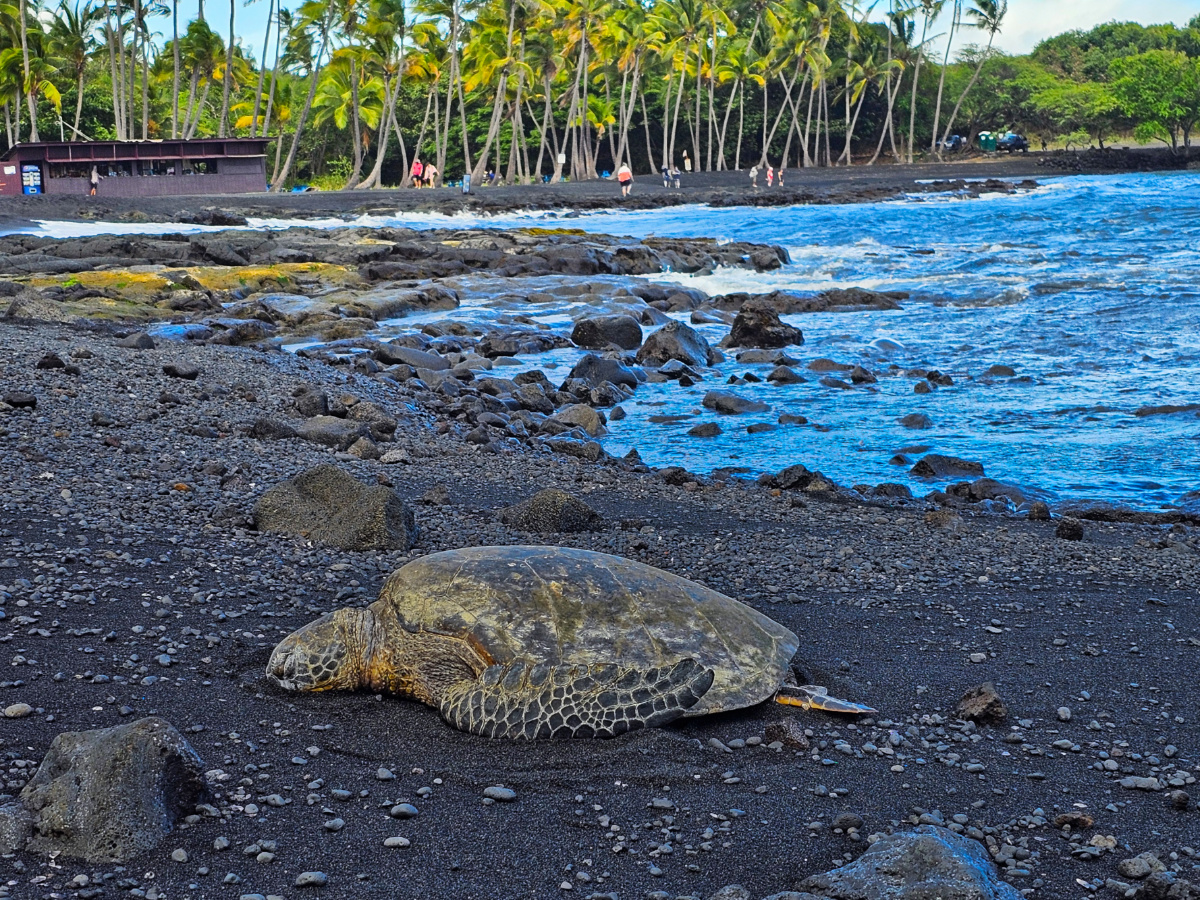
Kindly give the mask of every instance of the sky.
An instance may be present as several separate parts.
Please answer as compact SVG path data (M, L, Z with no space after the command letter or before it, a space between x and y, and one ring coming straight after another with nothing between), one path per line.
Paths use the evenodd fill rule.
M997 39L997 46L1008 53L1027 53L1042 39L1075 28L1085 29L1109 21L1133 21L1148 25L1167 22L1183 25L1200 12L1200 0L1010 0L1005 27ZM263 30L269 7L268 0L235 0L235 30L243 46L256 60L262 53ZM229 0L205 0L205 13L211 25L224 36L228 34ZM180 0L180 19L182 23L196 15L199 0ZM979 33L968 28L954 46L979 42ZM943 53L945 44L935 40L930 43L934 52ZM170 31L170 20L159 20L159 31ZM299 0L283 0L284 6L295 8ZM887 0L879 0L878 9L886 8ZM947 22L936 29L944 32Z

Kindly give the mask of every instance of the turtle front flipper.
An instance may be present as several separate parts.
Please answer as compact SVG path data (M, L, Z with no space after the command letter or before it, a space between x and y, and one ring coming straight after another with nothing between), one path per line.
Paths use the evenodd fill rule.
M714 672L693 659L685 659L669 667L644 669L606 665L578 666L515 663L488 667L477 680L457 683L446 691L439 708L446 721L463 731L484 736L527 739L561 737L611 737L629 731L668 724L697 703L713 683Z
M780 687L775 696L775 701L784 705L798 706L804 709L815 709L824 711L855 715L873 714L878 711L870 707L833 697L828 694L825 687L813 685L785 686Z

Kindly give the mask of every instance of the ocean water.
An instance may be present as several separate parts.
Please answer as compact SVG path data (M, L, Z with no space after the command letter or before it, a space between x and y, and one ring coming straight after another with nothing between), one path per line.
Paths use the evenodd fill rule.
M891 461L900 450L919 458L914 446L983 463L989 476L1039 490L1052 499L1107 499L1146 508L1169 507L1200 487L1200 410L1146 416L1147 407L1200 405L1200 173L1061 178L1025 194L963 199L947 193L872 204L770 208L679 207L652 211L538 214L374 217L348 224L442 227L559 225L630 236L697 236L778 243L789 251L792 263L770 274L725 268L706 276L656 275L712 294L857 286L912 293L900 310L809 314L785 317L804 331L805 343L788 351L808 381L794 385L746 384L729 389L770 405L769 412L722 417L700 407L704 392L749 371L763 378L771 366L724 362L689 389L675 383L643 385L623 406L628 417L612 424L603 444L615 455L635 448L650 465L678 464L698 473L735 465L752 474L801 463L846 484L907 483L919 494L945 482L922 482ZM502 323L519 314L569 333L573 316L612 308L591 296L530 305L521 292L476 282L472 297L454 317ZM878 383L845 391L822 386L805 365L819 357L864 366L879 375ZM955 385L917 396L913 369L936 369L953 377ZM561 378L582 351L561 350L528 360ZM783 413L806 416L811 424L748 435L747 425L775 421ZM896 421L908 413L924 413L935 423L929 430L909 431ZM717 420L724 434L703 440L685 434L692 425ZM411 329L435 315L386 323L384 335ZM727 326L695 326L714 343L727 334ZM1017 377L985 377L993 364L1011 366ZM277 220L250 223L259 228L304 224ZM44 223L42 233L57 234L57 223Z

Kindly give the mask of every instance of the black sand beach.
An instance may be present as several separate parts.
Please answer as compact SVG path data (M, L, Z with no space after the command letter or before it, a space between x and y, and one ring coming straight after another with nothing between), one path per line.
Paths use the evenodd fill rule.
M827 169L787 170L784 187L766 188L765 172L760 174L758 191L752 188L747 171L684 174L680 189L664 188L659 174L638 175L632 196L622 201L618 185L612 180L476 188L468 197L459 188L353 191L132 199L47 196L7 198L0 209L0 228L18 227L35 220L93 220L135 222L196 222L229 226L244 218L318 218L413 212L453 213L463 211L494 214L525 210L649 209L684 204L783 206L791 204L875 202L908 193L925 193L955 189L970 192L1012 190L1016 184L1048 177L1183 168L1188 160L1159 150L1111 150L1079 153L1030 153L953 162Z
M773 248L498 232L323 234L302 231L275 237L230 232L213 238L4 239L6 318L0 318L0 627L9 665L0 687L3 804L19 795L57 734L160 716L174 724L202 758L212 797L157 847L122 866L19 851L3 859L3 897L302 898L705 897L736 883L723 897L760 899L857 857L874 838L921 824L943 825L981 843L1011 885L1031 897L1151 896L1145 852L1180 882L1198 877L1199 664L1200 531L1187 515L1122 522L1038 520L1029 509L985 516L970 499L878 500L816 479L712 479L608 457L578 428L549 429L512 394L527 331L511 336L425 335L407 365L366 340L354 365L323 350L301 357L273 346L296 323L257 299L279 290L280 260L319 256L325 268L288 281L287 289L312 293L310 328L343 352L386 311L353 299L389 284L410 303L437 304L443 296L408 283L458 272L653 272L664 264L778 266ZM762 610L800 635L799 676L880 711L858 720L767 705L601 741L498 742L455 732L428 706L373 694L286 694L263 674L272 647L286 634L333 608L371 603L388 573L411 559L448 548L529 542L575 546L626 556L703 583ZM365 484L389 486L413 512L420 534L411 550L342 551L254 528L254 504L267 488L320 463L333 463ZM534 534L499 522L497 512L550 486L572 493L602 516L593 532ZM1008 715L979 723L959 718L960 697L992 681ZM199 327L192 339L119 345L156 317ZM364 203L377 195L304 195L279 203ZM572 397L551 385L537 390L551 411ZM322 446L315 426L364 436ZM485 802L484 789L502 784L516 793L513 802ZM338 311L321 308L323 291L339 284ZM300 872L321 872L323 885L295 887ZM316 406L336 421L312 423Z

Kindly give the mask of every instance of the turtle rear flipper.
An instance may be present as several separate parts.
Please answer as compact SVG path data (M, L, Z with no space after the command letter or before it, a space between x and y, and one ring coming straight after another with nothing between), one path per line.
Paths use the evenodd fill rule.
M785 685L780 687L775 696L775 702L785 705L797 706L806 709L816 709L824 711L856 715L873 714L878 711L870 707L830 696L824 686L808 685L797 686Z
M484 736L528 739L558 737L610 737L629 731L668 724L696 704L713 683L714 672L693 659L685 659L671 666L648 669L602 665L583 666L514 664L488 667L476 681L460 682L447 690L439 708L446 721L463 731Z

